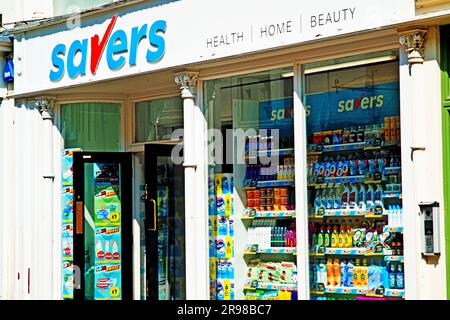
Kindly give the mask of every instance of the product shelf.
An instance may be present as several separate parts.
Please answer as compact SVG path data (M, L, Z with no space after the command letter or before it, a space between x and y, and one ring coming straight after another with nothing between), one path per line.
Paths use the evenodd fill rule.
M404 261L404 256L393 256L387 255L385 256L384 257L384 261L389 262L387 261L392 262L399 262L403 263Z
M328 255L366 255L367 251L367 249L365 248L326 248L325 250L325 254Z
M391 198L395 198L402 199L402 193L400 192L395 192L393 193L384 193L382 196L383 199Z
M294 148L282 148L284 149L264 150L259 150L253 154L251 155L247 155L246 154L245 159L253 159L257 158L261 155L267 156L267 157L279 155L278 156L294 155Z
M377 150L387 148L400 147L400 144L384 144L384 143L380 146L368 146L366 142L357 142L355 143L340 144L332 145L324 145L322 151L317 151L316 146L318 145L309 145L307 150L312 150L307 153L308 157L309 156L319 155L340 152L351 151L357 151L366 150L364 151Z
M294 218L295 216L295 210L272 211L255 211L253 212L250 210L246 212L245 213L242 217L243 220L251 220L257 218Z
M394 233L399 232L397 233L402 233L404 229L402 226L390 227L391 226L386 226L383 228L383 232L387 232Z
M258 188L279 187L283 187L294 186L294 181L293 179L289 179L287 180L281 180L251 181L249 180L245 182L244 187L241 189L246 190Z
M399 167L385 167L384 169L384 173L385 175L400 174L401 172L401 167L397 166Z
M252 251L247 248L244 252L245 255L258 254L283 254L296 255L297 251L295 247L280 247L276 248L259 248L255 251Z
M405 293L405 290L403 289L386 289L385 292L384 296L389 297L398 297L403 298Z
M340 294L359 295L365 295L368 293L368 289L365 287L325 287L325 293L332 294Z
M362 210L352 210L330 209L326 209L325 211L324 209L324 214L322 215L316 213L315 215L309 216L309 218L314 218L319 219L325 217L353 217L372 218L381 218L388 215L385 212L381 215L375 215L370 212L372 211Z
M247 282L244 286L244 290L270 290L289 289L295 289L297 285L293 284L286 284L266 283L257 283L259 284L252 286L251 282Z

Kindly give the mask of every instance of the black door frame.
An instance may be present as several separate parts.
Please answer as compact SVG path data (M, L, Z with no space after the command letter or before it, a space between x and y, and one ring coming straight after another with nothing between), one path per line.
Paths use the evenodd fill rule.
M133 279L132 275L133 255L132 220L133 215L132 194L132 153L126 152L78 152L74 154L73 166L74 194L74 250L74 266L80 267L80 284L79 288L74 288L74 300L85 300L85 255L84 232L84 205L85 201L84 196L84 163L119 163L121 166L121 209L122 213L121 218L122 229L121 234L122 248L121 252L122 280L122 300L132 300L133 296Z
M170 157L173 149L176 144L145 144L145 193L144 197L145 201L145 221L146 265L146 300L159 300L158 273L158 218L157 214L158 210L157 205L157 158L162 156L166 157ZM173 203L173 195L169 195L169 202ZM172 205L169 210L174 210Z

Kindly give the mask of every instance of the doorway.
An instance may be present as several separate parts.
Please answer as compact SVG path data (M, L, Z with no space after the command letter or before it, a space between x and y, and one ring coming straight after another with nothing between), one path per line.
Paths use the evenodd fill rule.
M81 275L79 284L75 286L74 295L74 300L132 300L132 231L131 227L132 215L132 208L131 153L115 152L76 152L74 156L74 211L75 215L74 232L74 265L79 267Z
M145 232L146 252L145 256L146 270L146 300L184 300L186 296L185 239L185 214L184 169L182 165L174 164L171 156L174 145L147 144L145 148L145 192L142 200L145 202Z

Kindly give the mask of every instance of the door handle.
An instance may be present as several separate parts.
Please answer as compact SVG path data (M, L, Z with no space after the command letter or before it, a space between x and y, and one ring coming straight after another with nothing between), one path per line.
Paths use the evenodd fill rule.
M76 234L83 234L83 207L84 205L82 201L77 201L76 204Z
M150 231L156 231L157 227L157 218L156 209L157 205L155 200L154 199L150 199L150 202L154 203L153 204L153 215L154 221L153 228L150 229Z

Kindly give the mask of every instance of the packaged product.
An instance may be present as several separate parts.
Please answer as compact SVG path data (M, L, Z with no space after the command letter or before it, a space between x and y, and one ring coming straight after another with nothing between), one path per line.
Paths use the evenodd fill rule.
M365 242L366 234L366 229L363 228L353 229L353 243L355 247L363 247Z
M263 264L262 267L265 268L265 275L266 279L265 282L272 283L278 283L280 282L279 263L268 262L268 263Z
M294 278L293 280L294 274L295 269L296 271L296 266L294 263L290 262L281 262L279 266L280 282L282 283L289 284L293 284L294 282Z
M257 280L261 281L260 280L258 277L260 273L259 266L259 260L253 260L248 263L247 272L247 279L250 281Z
M228 234L229 225L227 217L223 216L219 216L218 219L218 235L223 236L227 236Z

